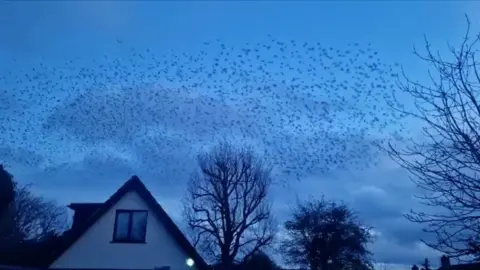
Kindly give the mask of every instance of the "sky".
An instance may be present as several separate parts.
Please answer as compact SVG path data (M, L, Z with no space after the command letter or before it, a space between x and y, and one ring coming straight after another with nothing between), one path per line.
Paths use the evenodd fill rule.
M376 239L370 246L376 261L394 269L406 269L428 257L435 264L441 255L419 242L421 238L428 239L419 226L409 222L401 215L410 209L422 207L412 197L417 192L406 172L371 145L397 136L416 136L420 124L400 118L387 110L382 98L386 92L396 91L392 79L401 67L413 78L427 82L427 66L412 54L414 46L421 49L426 35L431 44L441 52L446 52L448 42L455 44L465 32L465 13L471 17L473 30L477 29L480 4L475 2L365 1L289 1L99 2L37 2L1 2L0 10L0 159L19 182L31 183L37 192L60 203L104 201L133 174L138 175L174 219L181 224L181 200L189 174L195 167L194 156L222 138L252 146L273 165L276 182L271 191L275 214L280 222L286 219L297 199L325 197L346 202L354 208L363 222L374 228ZM408 107L408 97L400 97Z

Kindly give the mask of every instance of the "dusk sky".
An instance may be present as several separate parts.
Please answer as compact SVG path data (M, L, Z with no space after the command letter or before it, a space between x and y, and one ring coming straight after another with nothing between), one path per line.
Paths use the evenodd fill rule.
M401 215L410 209L421 207L412 197L417 192L406 173L370 143L390 139L393 134L416 137L418 123L396 118L382 102L383 91L396 90L393 74L402 68L413 78L426 82L428 66L412 54L414 45L421 51L426 36L434 48L445 53L448 42L456 44L465 32L465 14L470 16L473 31L478 30L480 3L474 1L332 2L203 1L186 2L36 2L0 2L0 160L19 182L32 184L36 192L60 203L104 201L133 174L138 175L174 219L181 224L181 200L189 174L196 166L194 156L222 138L244 144L249 144L273 165L276 183L271 193L275 214L280 223L287 217L297 199L326 197L347 202L356 210L364 223L374 228L376 239L370 247L377 262L391 265L392 269L406 269L428 257L436 265L440 255L420 242L424 236L420 227L408 221ZM249 49L258 47L260 58L252 60L253 66L265 64L260 60L277 58L262 71L229 77L205 70L217 63L216 54L229 48L235 48L231 58ZM310 58L313 53L306 50L312 44L326 48L330 55L320 64L298 66L297 58ZM362 59L375 66L371 74L354 77L345 72L357 62L361 64ZM370 86L374 82L385 86L373 90L353 88L357 84ZM360 52L360 56L351 62L345 54ZM232 70L227 62L221 62L226 74ZM163 63L165 67L150 68L154 64ZM322 87L301 87L317 83ZM161 68L164 76L152 71ZM255 86L249 90L243 88L246 84ZM288 56L282 54L296 46ZM264 46L272 46L263 54ZM325 65L333 70L326 73Z

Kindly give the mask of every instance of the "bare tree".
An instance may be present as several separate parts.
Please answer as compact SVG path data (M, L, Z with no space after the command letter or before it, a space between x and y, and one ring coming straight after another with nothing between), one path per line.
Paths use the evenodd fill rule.
M370 259L370 253L367 248L367 244L371 242L372 238L369 229L362 225L356 218L353 212L345 204L339 204L322 199L310 201L303 203L299 203L291 218L285 222L286 236L282 242L281 249L287 263L296 266L301 266L313 270L350 269L373 269Z
M15 242L26 240L40 240L53 234L63 232L67 225L67 213L65 208L57 205L54 201L47 200L40 196L34 195L30 190L30 185L22 185L18 183L14 183L14 188L15 192L14 201L5 217L0 223L0 234L1 238L8 239Z
M57 205L54 201L47 200L40 196L35 195L30 191L30 187L27 185L20 185L16 184L15 209L15 219L20 232L28 239L41 239L54 233L62 232L66 229L68 224L67 219L67 213L65 207Z
M259 160L250 149L237 149L224 141L207 153L198 156L199 172L194 174L190 181L184 207L188 224L194 235L194 244L199 246L217 261L222 269L231 269L234 264L245 261L262 248L272 243L275 233L275 229L271 212L271 206L267 197L269 188L272 182L269 167Z
M14 191L14 199L5 214L0 220L0 264L15 265L30 267L38 267L42 266L51 259L52 253L62 241L60 234L67 227L67 212L65 207L59 206L54 202L32 193L29 185L22 185L13 181ZM29 257L29 261L24 259Z
M413 140L402 146L390 144L388 150L391 157L412 174L412 180L423 192L416 197L429 208L419 211L413 211L406 217L412 221L424 225L424 230L435 235L435 240L423 241L429 246L456 258L468 255L480 256L480 105L480 71L477 56L480 35L470 35L470 23L467 18L468 28L460 45L455 48L450 45L450 55L446 56L432 51L430 44L426 40L425 53L421 54L415 51L416 55L432 67L429 71L431 83L423 84L403 76L399 83L402 94L411 97L408 105L404 106L396 99L391 104L393 108L414 119L422 125L422 140Z

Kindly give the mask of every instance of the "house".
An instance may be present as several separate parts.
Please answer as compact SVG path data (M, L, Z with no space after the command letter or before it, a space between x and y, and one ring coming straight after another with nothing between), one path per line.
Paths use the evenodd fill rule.
M66 233L63 241L60 247L55 253L48 268L53 269L155 269L186 270L194 269L203 270L210 268L205 262L137 176L133 176L104 203L72 203L69 207L74 210L72 229Z
M480 268L480 263L475 263L461 264L451 265L449 257L448 257L444 255L444 256L441 257L441 267L437 269L440 270L479 270Z

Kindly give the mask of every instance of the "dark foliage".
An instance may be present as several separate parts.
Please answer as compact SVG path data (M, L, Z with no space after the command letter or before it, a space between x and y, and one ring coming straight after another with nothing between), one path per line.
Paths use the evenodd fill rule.
M426 258L425 259L423 263L422 264L422 268L420 269L425 270L431 270L431 268L429 260Z
M65 207L59 206L53 201L48 200L32 193L28 185L22 185L14 182L14 200L0 221L0 239L13 243L28 240L38 240L65 230L67 226L67 212Z
M262 248L272 243L275 234L269 202L267 198L268 190L271 183L270 171L250 150L242 149L235 149L227 143L222 143L209 152L199 156L199 162L200 172L193 175L190 181L185 204L186 219L193 234L194 244L213 260L218 260L221 266L230 269L236 263L240 263L247 260Z
M67 227L67 216L66 209L57 205L53 202L36 195L31 192L28 185L22 185L12 181L13 191L14 196L11 202L0 219L0 264L30 267L43 267L48 262L52 255L58 247L63 238L59 234Z
M278 267L268 255L262 252L257 252L254 254L238 267L239 269L240 270L274 270L279 269Z
M3 166L3 165L0 164L0 217L2 217L6 212L10 205L13 201L14 197L14 189L12 175L5 170Z
M345 205L328 201L322 198L322 200L300 203L290 219L285 222L285 228L287 232L287 237L282 243L282 252L285 256L288 263L292 265L298 265L314 270L345 269L372 269L372 265L370 261L370 253L367 249L366 245L372 240L369 230L360 224L351 210Z
M477 56L480 35L470 35L470 24L468 21L468 30L458 47L450 47L450 56L440 55L431 49L430 44L426 41L425 54L415 53L431 67L429 71L431 83L422 84L404 76L399 85L403 95L412 98L408 104L391 103L393 108L410 117L422 125L422 138L417 140L412 139L406 146L389 145L389 154L398 163L412 174L412 180L423 192L417 196L428 208L421 211L413 211L406 216L411 221L424 225L424 231L435 235L435 240L423 241L429 246L459 259L471 259L480 256L480 226L478 222L480 207L480 99L480 68Z
M33 239L19 242L9 245L0 245L0 264L27 267L33 267L40 268L47 267L55 254L61 246L65 238L61 235L52 233L39 239Z
M234 263L231 268L231 270L281 270L281 268L276 265L270 257L266 254L260 251L253 254L247 259L240 263ZM224 269L221 263L219 263L212 266L212 270L220 270Z

